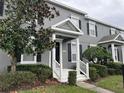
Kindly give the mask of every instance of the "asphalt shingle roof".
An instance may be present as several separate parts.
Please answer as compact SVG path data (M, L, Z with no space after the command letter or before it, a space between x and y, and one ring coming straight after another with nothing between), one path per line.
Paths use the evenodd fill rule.
M110 40L114 40L118 35L119 34L116 34L112 35L104 36L99 42L109 41Z

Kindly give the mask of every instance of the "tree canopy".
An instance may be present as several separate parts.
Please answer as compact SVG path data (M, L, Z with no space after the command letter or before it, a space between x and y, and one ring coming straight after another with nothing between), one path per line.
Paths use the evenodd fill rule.
M97 59L97 63L103 63L107 62L107 59L111 60L112 59L111 54L111 53L107 51L107 50L103 48L98 46L99 47L93 47L89 48L83 53L83 57L89 60L89 61L93 61L91 62L95 63L95 59Z
M0 23L0 48L6 52L7 52L11 59L12 59L11 63L13 66L12 70L14 71L15 69L16 60L18 55L25 53L31 54L30 53L36 54L37 53L42 53L47 50L52 48L54 45L54 41L50 41L52 40L50 38L53 32L51 29L45 28L44 27L44 20L47 19L51 20L52 19L57 16L59 16L59 12L53 7L50 7L45 0L6 0L5 2L6 6L5 15L6 13L5 19L1 20Z

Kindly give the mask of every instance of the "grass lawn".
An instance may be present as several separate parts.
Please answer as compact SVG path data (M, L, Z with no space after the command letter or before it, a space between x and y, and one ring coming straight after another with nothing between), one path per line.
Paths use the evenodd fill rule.
M124 93L123 82L122 76L116 76L118 75L114 76L110 76L103 79L97 82L96 85L101 87L104 88L114 91L116 93Z
M61 86L59 85L57 86L50 86L45 88L41 88L29 90L23 91L19 91L19 93L97 93L92 91L91 91L78 87L74 86L62 85Z

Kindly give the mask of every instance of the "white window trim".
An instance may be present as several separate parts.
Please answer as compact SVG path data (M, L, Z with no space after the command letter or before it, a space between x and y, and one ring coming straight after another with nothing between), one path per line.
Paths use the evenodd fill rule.
M115 35L116 33L116 29L115 28L111 28L110 31L111 31L111 35L113 35L113 31Z
M76 45L76 42L73 41L71 41L71 63L76 63L77 61L76 60L75 61L73 60L73 53L72 52L73 49L72 49L72 44ZM77 55L77 52L75 53ZM77 51L77 50L76 51ZM77 56L76 56L77 57ZM77 59L77 58L76 59Z
M118 54L118 47L116 47L114 48L115 54L115 61L119 62L117 61L119 61Z
M76 15L71 15L71 19L72 18L79 20L81 19Z
M79 29L79 23L80 17L76 15L72 14L71 13L70 19L73 19L77 20L78 22L78 26L75 24ZM71 21L72 21L73 20L71 20Z
M96 44L90 44L90 47L96 47L98 45Z
M37 62L37 54L33 56L33 59L35 60L29 61L24 61L24 53L23 55L22 53L21 58L20 64L36 64L40 62ZM42 63L42 59L41 57L41 61ZM42 55L41 56L42 58Z
M89 22L89 35L93 37L96 37L96 27L94 31L95 31L95 35L93 35L91 31L93 30L90 29L90 25L94 25L94 28L96 26L96 22L90 21Z
M123 33L121 30L120 34L124 39L124 31Z
M88 46L89 48L93 47L97 47L97 44L89 44Z

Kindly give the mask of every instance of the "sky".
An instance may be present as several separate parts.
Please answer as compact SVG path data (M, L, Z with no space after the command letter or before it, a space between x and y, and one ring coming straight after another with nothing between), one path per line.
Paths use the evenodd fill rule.
M81 10L89 14L87 15L90 16L96 19L98 19L109 24L110 24L121 27L122 28L124 28L124 0L56 0L58 1L73 7Z

